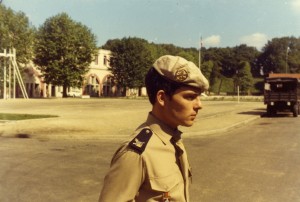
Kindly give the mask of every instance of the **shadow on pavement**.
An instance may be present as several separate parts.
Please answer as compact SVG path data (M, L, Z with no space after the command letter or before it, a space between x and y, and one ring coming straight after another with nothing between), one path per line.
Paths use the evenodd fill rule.
M265 113L265 109L261 108L257 108L259 109L254 109L250 111L240 112L237 114L252 115L257 116L261 116Z

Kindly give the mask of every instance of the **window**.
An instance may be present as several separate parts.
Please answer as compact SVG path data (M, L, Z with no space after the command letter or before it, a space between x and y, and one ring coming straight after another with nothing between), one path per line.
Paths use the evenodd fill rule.
M104 58L103 64L106 66L107 66L107 57L105 55Z
M94 61L97 66L98 64L98 55L95 55L95 60Z

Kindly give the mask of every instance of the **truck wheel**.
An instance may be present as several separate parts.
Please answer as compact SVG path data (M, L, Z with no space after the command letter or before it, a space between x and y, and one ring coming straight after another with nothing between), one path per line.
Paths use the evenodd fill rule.
M294 104L293 106L293 110L292 110L294 118L295 117L299 116L298 115L298 104Z
M274 106L268 105L267 106L267 115L270 116L275 116L276 114L276 108Z

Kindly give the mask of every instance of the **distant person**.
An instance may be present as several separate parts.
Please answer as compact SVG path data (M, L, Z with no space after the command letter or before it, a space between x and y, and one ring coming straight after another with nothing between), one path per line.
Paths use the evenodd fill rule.
M208 89L208 82L199 69L195 64L177 56L165 55L156 60L152 68L148 71L145 81L150 103L152 104L152 109L146 121L138 127L132 137L117 150L112 159L110 169L104 180L104 184L100 195L99 202L121 202L134 201L139 202L164 201L189 202L189 179L191 176L191 170L187 159L187 155L181 139L181 131L177 130L179 125L188 127L192 126L196 117L198 112L202 107L200 100L200 95L203 91Z

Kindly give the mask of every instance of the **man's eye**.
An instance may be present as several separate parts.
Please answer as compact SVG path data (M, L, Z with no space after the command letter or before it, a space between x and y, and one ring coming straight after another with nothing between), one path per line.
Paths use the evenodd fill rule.
M187 96L184 98L188 100L192 100L196 99L197 96L191 95Z

